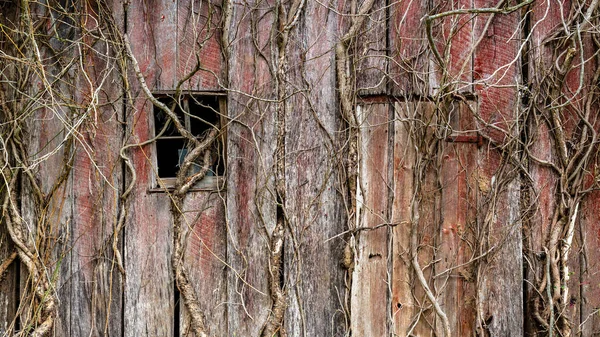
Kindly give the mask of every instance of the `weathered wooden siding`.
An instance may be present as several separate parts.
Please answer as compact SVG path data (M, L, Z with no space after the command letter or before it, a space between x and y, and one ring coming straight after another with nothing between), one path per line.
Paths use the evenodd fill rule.
M519 12L506 15L482 15L475 18L473 32L477 43L473 59L473 70L474 90L478 98L479 117L478 128L486 140L478 152L477 164L480 187L480 194L477 201L479 225L484 236L476 239L488 241L480 246L480 254L489 249L494 249L480 266L482 272L478 287L478 313L486 323L481 328L492 336L515 335L523 335L523 299L522 286L523 282L522 267L523 262L518 174L513 166L502 159L503 154L498 147L503 147L509 151L517 151L519 99L517 84L520 80L518 72L519 68L518 45L512 37L520 35ZM473 4L475 8L491 7L496 4L487 0L476 0ZM497 186L504 186L497 195Z
M264 3L264 8L260 3L233 4L232 22L237 24L231 27L227 39L230 43L228 85L236 90L228 94L228 116L230 120L227 131L228 152L227 199L227 256L228 260L227 279L227 302L228 336L259 336L272 305L269 290L269 239L275 225L276 215L274 176L275 160L275 119L274 104L260 99L272 100L276 97L271 66L268 61L273 56L269 46L272 41L272 34L274 15L270 10L272 3ZM251 35L243 32L254 32L258 43L255 45ZM263 58L256 55L262 52L267 56Z
M335 31L341 20L334 12L316 2L307 2L297 27L292 34L287 51L288 74L290 82L288 91L291 95L300 88L304 91L295 94L286 102L285 113L286 132L285 139L285 178L286 196L284 212L289 222L290 232L285 244L284 275L289 302L285 315L285 328L289 336L343 336L346 328L344 324L344 271L340 264L343 254L344 238L329 239L344 231L345 218L340 193L336 191L339 165L338 150L341 139L339 132L342 124L341 117L336 113L337 101L335 90L335 45L337 38Z
M556 155L550 127L538 118L522 119L524 81L534 79L537 64L552 69L548 40L562 16L555 4L536 3L531 13L468 13L465 9L496 7L496 1L373 1L368 17L352 39L345 41L350 59L346 72L353 79L351 95L357 126L340 114L341 89L336 54L339 40L358 20L357 9L371 1L320 2L151 0L108 3L119 28L125 34L150 92L171 94L180 83L183 91L226 94L223 136L226 140L226 177L214 188L190 191L183 203L183 265L188 272L209 336L260 336L276 310L285 312L277 333L292 336L443 336L446 324L452 336L521 336L537 331L531 315L537 274L530 268L544 262L543 252L557 201L558 178L552 169L533 161L517 166L528 140L536 143L526 151L540 160L552 160ZM156 149L151 144L137 145L154 137L154 107L147 97L130 61L124 70L102 53L117 57L120 48L97 44L88 36L90 49L82 53L82 69L88 77L76 76L75 111L86 114L75 138L72 171L44 210L35 209L30 185L23 183L22 217L34 228L43 218L51 233L31 232L41 240L45 234L58 242L42 251L59 301L54 336L192 336L190 316L176 285L171 258L174 249L173 198L171 190L157 187ZM565 313L581 336L594 336L600 329L597 309L600 305L598 192L591 193L581 204L569 260L569 305ZM58 147L59 151L37 166L33 172L47 193L64 166L60 137L68 130L61 118L78 124L77 113L65 110L39 109L33 113L28 142L33 162ZM12 262L0 286L0 335L10 327L18 307L26 318L36 313L16 292L32 285L25 271ZM568 135L577 135L577 114L573 107L562 115ZM14 251L3 226L0 230L0 263ZM99 92L97 109L88 108L101 75L114 84ZM276 230L283 223L282 259L274 259ZM567 91L577 92L579 64L567 75ZM523 58L519 37L528 36L532 27L530 60ZM96 2L80 8L88 17L97 19ZM129 172L120 152L124 145L136 173ZM275 291L284 293L284 309L277 308ZM597 174L590 167L586 187L592 188ZM347 153L354 144L359 149L356 164ZM357 183L356 200L349 200L349 184ZM126 214L125 227L115 234L119 216ZM435 17L436 13L454 10L455 14ZM595 51L586 46L585 55L590 59ZM122 195L131 183L134 188L126 198ZM358 175L356 181L347 181L354 169ZM349 144L353 132L357 133L357 143ZM85 28L98 29L90 19ZM119 255L126 274L120 274ZM276 262L280 275L271 274ZM126 76L129 88L120 87ZM288 16L299 9L298 18Z
M113 237L113 231L121 204L119 197L122 185L122 170L119 151L122 145L122 123L123 107L120 99L122 92L118 86L111 86L100 92L94 92L93 88L98 87L101 81L119 81L119 74L114 63L107 55L117 56L104 44L96 44L92 36L85 36L86 41L91 48L83 53L85 58L84 67L87 77L81 76L76 84L80 87L75 100L90 106L85 112L89 117L76 145L72 172L73 186L71 238L71 251L70 272L68 280L71 287L70 312L77 315L77 319L71 319L69 334L73 336L78 335L94 335L117 336L122 332L122 312L123 276L120 271L113 247L115 240L122 240L121 236ZM99 31L98 22L108 19L98 17L99 9L97 4L83 4L84 19L90 32ZM110 9L117 18L122 17L122 7L114 3ZM98 106L93 105L96 98ZM120 253L121 247L116 246Z
M173 279L171 256L173 248L173 217L171 209L171 192L157 187L157 170L154 151L151 145L132 148L131 154L136 176L134 188L127 202L129 217L125 229L124 243L125 249L125 266L128 276L125 283L125 334L129 336L150 335L189 335L189 318ZM127 12L127 29L134 54L151 92L172 92L183 78L200 64L201 71L181 85L183 90L219 91L219 82L223 82L221 51L219 47L220 36L216 28L220 15L214 5L195 1L159 1L152 3L132 3ZM226 228L224 207L226 191L217 189L212 192L193 192L185 201L182 211L185 220L183 225L185 253L184 267L189 270L189 277L195 280L194 289L199 295L199 303L206 312L207 332L211 335L221 335L225 333L227 324L226 307L227 297L225 275L226 261L225 238ZM140 143L154 137L153 124L153 106L147 99L141 87L135 87L131 98L135 104L126 113L128 129L126 135L128 144ZM195 58L197 54L207 55L200 59Z
M12 241L4 219L0 223L0 261L5 261L0 263L0 335L5 335L10 327L13 326L16 313L18 308L19 298L18 290L19 284L19 266L16 249ZM15 47L11 47L10 40L7 36L2 35L0 38L0 49L6 52L10 52ZM13 7L11 8L3 8L3 14L7 20L15 20L18 16L18 10ZM11 76L14 76L16 70L8 67L3 67L3 71L7 73ZM3 98L2 106L3 110L8 102Z
M352 276L351 303L351 326L353 333L359 336L381 336L388 335L389 305L388 293L390 278L388 271L388 263L391 259L388 246L389 226L390 222L388 206L389 199L388 195L390 183L388 168L391 124L389 117L390 112L389 103L380 103L359 105L358 112L360 127L359 140L360 148L357 205L357 231L354 238L356 242L355 264Z

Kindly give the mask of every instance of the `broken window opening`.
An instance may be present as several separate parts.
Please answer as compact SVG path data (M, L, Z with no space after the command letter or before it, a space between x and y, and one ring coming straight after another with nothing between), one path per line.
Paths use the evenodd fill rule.
M226 113L225 102L225 96L200 94L188 95L181 95L177 101L172 95L163 95L157 94L157 99L173 111L185 129L200 140L204 139L211 130L215 129L219 131L216 139L208 149L210 153L210 164L206 176L193 187L201 190L206 188L213 189L218 187L219 178L225 176L225 133L222 129ZM154 152L155 158L157 178L153 184L153 188L163 189L173 187L180 168L191 146L186 138L180 134L172 121L160 108L154 106L154 128L156 139ZM202 168L204 155L200 155L187 174L192 175L199 172Z

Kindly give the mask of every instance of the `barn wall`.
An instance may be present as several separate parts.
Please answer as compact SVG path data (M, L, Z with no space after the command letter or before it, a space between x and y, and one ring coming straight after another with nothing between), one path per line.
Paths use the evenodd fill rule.
M65 178L42 209L37 206L33 186L23 183L21 211L37 244L49 236L58 240L42 251L57 301L53 336L192 336L195 323L174 276L174 262L183 266L196 297L207 336L409 336L519 336L545 333L531 315L541 307L536 301L544 249L550 236L550 221L561 199L556 196L560 178L545 162L557 156L548 125L520 115L525 106L520 85L539 70L525 58L517 37L528 35L533 27L526 22L540 22L531 38L531 57L550 68L546 41L562 15L552 4L535 4L532 13L521 12L427 16L446 11L496 6L488 0L318 2L150 0L129 2L107 1L112 21L125 38L111 47L89 41L90 52L81 52L81 75L75 76L74 111L86 114L69 149L56 136L68 132L64 120L78 123L72 110L37 109L29 126L28 150L34 160L48 156L33 172L45 194L62 175L65 160L73 159ZM145 90L155 93L217 93L226 97L221 136L225 139L226 175L216 186L189 191L177 210L173 189L157 187L156 147L147 140L154 138L154 108ZM595 191L578 203L566 285L569 304L564 313L580 336L593 336L600 331L597 315L600 274L596 270L599 243L597 206L600 195ZM21 322L36 315L34 303L16 297L36 284L23 266L11 261L15 248L5 227L0 230L0 263L8 260L0 288L0 334L22 328L14 319L19 311ZM100 31L97 2L81 5L89 31ZM561 114L568 135L577 137L577 111L576 107ZM586 95L588 88L578 92L580 63L566 79L566 92ZM349 87L353 116L343 115L341 105ZM174 211L183 213L182 238L175 236ZM521 163L526 140L534 140L530 154L538 159ZM95 86L104 88L98 96L99 109L88 109ZM595 188L595 172L582 175L586 188ZM369 5L369 19L357 25L362 16L354 13ZM182 261L172 261L174 248L183 245ZM116 62L129 48L133 54L126 64ZM358 27L355 38L340 42L348 31ZM350 87L341 86L343 75L349 76ZM48 224L49 234L36 227ZM585 84L594 80L586 70ZM100 79L119 85L102 86ZM339 60L343 48L349 60ZM581 51L590 59L594 50ZM348 156L355 145L356 159Z

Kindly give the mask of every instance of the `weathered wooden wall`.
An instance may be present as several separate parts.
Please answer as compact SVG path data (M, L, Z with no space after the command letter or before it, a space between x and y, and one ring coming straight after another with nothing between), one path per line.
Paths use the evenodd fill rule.
M339 42L360 15L355 12L370 1L318 2L155 0L123 2L107 1L117 27L126 37L149 89L156 93L172 92L181 84L182 91L226 94L226 177L217 187L189 192L184 202L184 265L194 285L208 336L259 336L274 310L273 279L278 279L286 302L279 333L295 336L444 336L446 324L453 336L522 336L535 330L530 320L533 273L526 255L542 253L548 224L554 208L557 179L548 167L531 163L526 174L505 158L507 149L520 150L523 77L537 70L525 62L519 38L528 35L532 26L523 26L524 17L539 23L531 37L532 56L545 63L543 42L561 20L555 3L536 3L531 14L517 11L507 14L452 15L431 19L431 37L445 64L442 68L428 44L425 16L457 9L495 7L497 2L485 0L373 1L369 16L349 44L356 128L340 114L340 89L336 55ZM190 318L174 279L172 261L174 236L171 191L156 187L156 155L151 144L137 145L154 137L153 105L147 98L133 66L115 63L123 51L89 40L90 53L83 53L80 71L89 77L75 76L76 95L72 99L86 115L74 139L72 170L43 213L34 213L28 185L23 186L22 212L25 222L51 224L52 233L44 233L58 242L44 252L58 300L54 336L192 336ZM574 301L567 314L580 329L581 337L600 334L600 300L598 191L581 203L569 267L572 273L567 285ZM36 110L29 127L29 149L33 161L58 148L33 172L47 190L62 172L64 151L59 137L69 130L63 121L74 115L66 111ZM0 336L15 327L15 314L33 315L29 304L18 299L18 292L32 285L27 273L11 262L0 284ZM526 120L538 129L532 154L547 161L554 155L547 126ZM280 275L271 275L277 221L284 223ZM0 264L15 251L3 226L0 230ZM532 178L531 197L537 208L524 210L522 179ZM351 132L357 132L358 157L354 169L347 156ZM349 200L347 178L356 169L356 200ZM80 6L84 18L99 13L94 3ZM299 14L286 33L281 26L300 7ZM93 93L101 78L116 84ZM200 61L200 72L179 84ZM101 108L86 111L96 94ZM579 77L571 75L570 89L576 91ZM131 160L135 174L128 171L122 155ZM122 231L115 233L121 215L126 216ZM0 20L18 15L7 11ZM596 172L586 177L591 187ZM282 162L284 176L276 176ZM533 214L523 225L524 213ZM131 184L131 194L121 197Z

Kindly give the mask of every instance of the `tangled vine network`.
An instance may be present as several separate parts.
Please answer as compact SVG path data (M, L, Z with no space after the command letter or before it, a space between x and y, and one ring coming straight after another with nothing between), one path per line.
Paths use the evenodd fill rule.
M5 304L14 314L0 332L20 336L49 336L74 304L67 307L58 294L68 268L67 257L85 237L74 237L74 220L65 215L81 196L74 194L74 183L102 191L86 202L98 209L91 218L98 227L93 251L82 253L96 274L92 301L106 301L105 316L96 320L94 329L108 335L114 302L126 281L135 276L125 265L123 238L139 196L141 172L133 157L151 156L143 151L173 127L189 148L168 194L170 221L169 273L187 316L181 330L199 337L216 334L193 272L185 262L189 236L194 235L187 212L191 190L209 174L219 140L239 126L260 162L255 191L256 209L266 270L263 282L249 277L253 255L228 233L228 258L211 251L212 256L231 274L229 292L263 336L287 336L294 327L309 335L302 280L309 224L299 224L299 218L311 219L327 194L340 202L341 231L319 239L327 244L337 242L342 287L331 291L337 309L331 323L343 336L360 335L368 325L361 324L361 296L371 284L365 263L383 256L365 249L380 233L384 256L381 291L388 297L382 319L390 335L419 335L432 331L441 336L457 336L457 313L450 312L447 294L458 276L469 290L469 334L489 337L495 319L488 308L494 300L486 291L495 278L503 279L502 255L517 257L522 277L515 296L522 296L522 309L515 318L528 336L588 336L599 309L585 310L591 299L584 281L598 272L591 268L594 238L587 236L599 193L600 23L599 0L441 1L353 0L338 2L295 0L255 1L193 1L192 19L202 23L191 32L195 45L184 73L175 82L168 104L155 92L141 61L135 38L124 29L131 1L0 1L0 269L1 291L15 286L5 274L17 272L20 294ZM242 97L236 108L249 114L260 110L258 121L225 115L200 137L191 133L179 116L190 81L203 74L215 82L221 92ZM290 174L296 174L290 162L304 150L290 146L296 105L308 106L324 159L313 197L300 207ZM203 58L210 43L217 40L225 74L232 66L232 53L240 53L235 44L246 38L256 65L247 91L205 66ZM167 117L168 122L150 138L140 140L135 131L142 98ZM336 26L323 51L303 40L312 14L324 10L321 24ZM378 162L366 140L380 138L399 163ZM465 218L452 220L443 213L445 199L464 204ZM318 88L326 71L313 76L307 62L321 62L328 70L333 88ZM261 294L269 309L256 315L244 296L248 292ZM118 140L118 148L96 148L93 141L102 134ZM457 233L460 256L440 239L451 230ZM462 178L465 182L461 196L452 198L446 186ZM221 184L214 193L224 209L233 204ZM400 49L372 47L395 39L405 44ZM300 324L285 324L291 306ZM320 94L332 96L336 106L319 103ZM392 132L392 141L376 133L382 125ZM396 185L371 183L388 174ZM231 211L225 211L226 230L233 232ZM454 175L449 178L448 157L457 160ZM458 150L460 142L471 143L474 153ZM242 157L240 147L230 138L228 147ZM331 123L321 114L328 109L336 111ZM92 168L93 175L78 175L78 167ZM510 207L509 222L499 226L499 220ZM375 211L379 194L387 208ZM389 167L369 174L368 165ZM415 7L422 8L420 17L411 19ZM376 112L381 101L392 109ZM491 53L488 42L498 38ZM329 54L333 62L319 61ZM124 178L114 178L119 169Z

